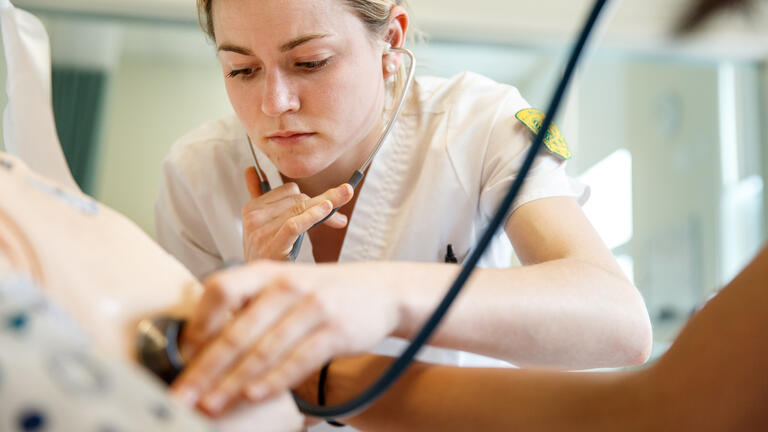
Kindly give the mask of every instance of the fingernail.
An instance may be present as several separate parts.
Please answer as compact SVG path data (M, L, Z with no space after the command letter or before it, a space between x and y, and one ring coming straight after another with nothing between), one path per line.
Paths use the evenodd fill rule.
M188 387L180 387L172 390L172 395L180 402L185 405L189 407L194 407L199 397L198 393L195 389Z
M194 346L182 337L178 345L179 350L182 360L185 364L189 364L189 362L194 356L195 351L196 351Z
M257 402L262 400L269 394L269 390L267 386L262 384L254 384L256 385L249 386L246 391L246 397L253 402Z
M218 412L222 409L225 402L225 396L220 393L214 393L204 397L201 404L208 411L212 413Z

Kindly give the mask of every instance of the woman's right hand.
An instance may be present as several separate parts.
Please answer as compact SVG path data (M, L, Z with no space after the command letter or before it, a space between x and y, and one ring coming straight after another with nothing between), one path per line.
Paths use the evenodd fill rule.
M334 208L338 208L349 202L354 194L354 189L348 184L343 184L312 198L303 194L295 183L287 183L264 194L261 192L259 179L254 166L245 171L245 180L252 199L243 207L242 215L244 258L247 263L260 259L279 260L286 260L297 238L331 213ZM339 230L347 226L348 220L346 216L338 212L323 223Z

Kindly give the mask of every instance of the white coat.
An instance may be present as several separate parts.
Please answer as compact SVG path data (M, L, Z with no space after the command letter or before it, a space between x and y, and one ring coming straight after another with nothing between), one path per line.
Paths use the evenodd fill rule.
M395 128L372 163L363 184L341 250L339 262L383 260L394 261L444 262L448 244L452 244L460 263L475 244L517 174L531 142L532 134L515 117L516 112L530 107L515 88L497 83L475 74L467 73L448 79L422 77L416 80ZM164 180L156 206L156 234L159 242L200 278L229 261L243 259L241 212L249 197L243 173L253 162L244 129L236 117L232 116L205 125L175 143L164 164ZM582 203L588 198L588 188L565 175L565 162L544 150L539 156L513 208L534 200L558 196L570 196ZM486 267L509 267L513 251L507 235L502 230L479 264ZM451 364L476 364L477 357L455 351L430 348L428 360ZM257 148L257 157L273 189L282 184L281 177L272 163ZM311 243L306 237L297 262L313 262ZM377 351L395 355L399 349L390 346Z

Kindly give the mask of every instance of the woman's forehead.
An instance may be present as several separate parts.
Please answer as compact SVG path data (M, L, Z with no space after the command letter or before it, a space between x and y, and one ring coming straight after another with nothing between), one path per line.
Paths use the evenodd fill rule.
M279 45L307 34L327 34L333 36L365 31L363 24L351 10L346 8L342 0L214 0L212 13L214 28L218 39L237 38L239 43L244 43L243 39L255 39L261 44L270 41L274 44Z

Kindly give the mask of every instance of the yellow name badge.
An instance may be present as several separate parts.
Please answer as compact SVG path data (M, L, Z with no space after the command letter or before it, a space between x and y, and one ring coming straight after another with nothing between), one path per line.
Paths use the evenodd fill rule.
M564 160L570 159L572 154L565 139L557 126L552 123L544 138L544 144L548 151ZM543 112L532 108L522 110L516 113L515 117L530 129L534 134L538 135L541 129L543 121L546 116Z

